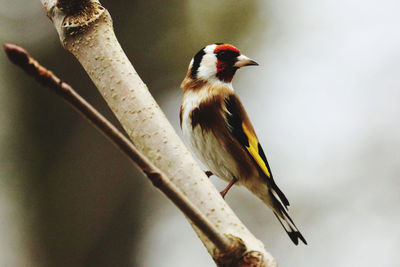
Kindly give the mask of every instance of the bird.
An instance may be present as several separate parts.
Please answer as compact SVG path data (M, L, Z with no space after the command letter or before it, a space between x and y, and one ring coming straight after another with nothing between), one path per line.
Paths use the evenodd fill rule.
M288 214L289 202L274 180L269 164L244 107L232 86L232 80L237 70L246 66L257 66L257 62L242 54L240 50L231 44L223 43L215 43L206 46L196 53L190 62L187 73L181 84L183 95L179 118L183 136L192 151L210 171L206 171L207 176L214 175L230 183L221 193L223 198L234 184L244 186L264 202L273 212L295 245L298 245L300 239L304 244L308 244Z

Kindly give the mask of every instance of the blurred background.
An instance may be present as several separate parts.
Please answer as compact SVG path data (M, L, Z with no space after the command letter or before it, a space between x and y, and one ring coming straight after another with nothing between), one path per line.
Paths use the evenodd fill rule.
M291 215L310 245L295 247L268 208L243 188L233 188L225 200L254 234L261 239L281 266L398 266L400 257L397 251L400 246L400 210L397 206L400 200L400 31L399 0L342 0L194 1L143 1L102 0L102 4L109 10L113 18L116 34L129 58L179 133L178 112L182 94L179 86L192 56L205 45L216 42L231 42L261 65L240 70L233 83L252 120L271 165L278 184L291 201ZM215 266L212 260L181 213L132 166L127 159L90 125L60 99L28 77L7 60L4 53L0 55L0 266L172 266ZM42 63L66 81L117 125L116 120L77 61L61 47L55 30L38 0L0 0L0 41L20 44ZM226 184L213 176L212 181L219 190Z

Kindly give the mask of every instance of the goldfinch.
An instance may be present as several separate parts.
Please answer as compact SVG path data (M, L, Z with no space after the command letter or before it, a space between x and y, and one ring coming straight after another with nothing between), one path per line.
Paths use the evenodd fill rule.
M230 183L221 193L223 197L234 184L245 186L271 208L292 241L297 245L300 239L304 244L308 244L288 214L289 201L275 183L268 162L251 123L243 106L232 86L232 80L234 75L239 68L259 64L241 53L239 49L229 44L217 43L208 45L199 51L190 62L187 74L182 83L183 97L180 113L180 125L185 139L194 153L210 171L206 172L208 176L214 174Z

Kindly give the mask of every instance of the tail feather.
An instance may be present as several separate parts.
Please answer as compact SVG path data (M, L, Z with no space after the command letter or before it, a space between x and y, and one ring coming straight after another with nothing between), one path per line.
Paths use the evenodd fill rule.
M272 181L270 188L271 186L271 191L280 202L282 202L283 205L286 209L287 211L287 207L291 205L286 197L273 180Z
M275 186L275 188L269 188L270 196L271 194L274 201L272 202L278 202L277 206L280 208L282 208L286 211L288 211L288 209L289 203L287 199L277 186Z
M287 233L295 245L298 245L299 241L298 242L299 238L303 243L307 245L307 243L305 239L300 232L289 215L288 212L287 208L285 204L281 199L274 189L270 189L270 194L272 198L274 203L273 207L275 216L276 216L280 223Z
M295 245L298 245L299 241L298 242L299 238L303 243L307 245L307 242L298 229L294 224L289 216L282 216L285 218L280 217L275 211L274 213L275 215L286 232Z

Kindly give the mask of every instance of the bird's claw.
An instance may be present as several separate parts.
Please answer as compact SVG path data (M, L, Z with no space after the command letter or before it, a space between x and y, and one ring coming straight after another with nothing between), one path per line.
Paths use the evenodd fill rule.
M205 173L207 176L208 177L212 176L214 174L210 171L205 171Z

